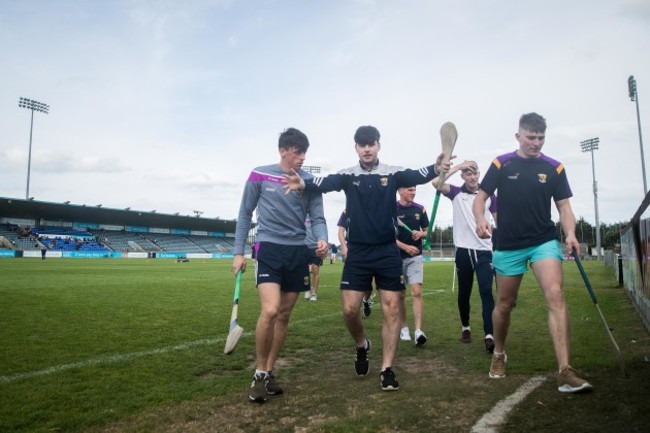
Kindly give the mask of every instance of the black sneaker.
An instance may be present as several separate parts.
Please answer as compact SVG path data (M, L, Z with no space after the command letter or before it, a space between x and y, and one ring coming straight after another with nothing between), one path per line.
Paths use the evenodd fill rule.
M380 377L381 382L382 390L387 391L394 391L399 389L399 384L396 378L394 373L390 367L389 367L381 372Z
M418 346L422 346L427 340L427 339L426 335L419 329L415 331L415 345Z
M357 350L356 348L357 353L355 361L355 370L357 375L362 376L366 376L369 370L368 353L371 347L370 341L366 338L366 346L362 348L357 346Z
M486 351L491 354L495 353L494 352L495 344L493 338L489 337L487 337L484 339Z
M249 398L251 402L263 403L268 399L268 395L266 387L266 383L268 375L266 374L258 373L254 375L249 394Z
M279 395L283 394L283 390L279 384L276 378L273 374L272 372L269 372L266 383L266 390L269 395Z
M363 304L363 313L365 317L369 317L371 315L372 309L372 305L373 301L368 299L365 299L364 297Z

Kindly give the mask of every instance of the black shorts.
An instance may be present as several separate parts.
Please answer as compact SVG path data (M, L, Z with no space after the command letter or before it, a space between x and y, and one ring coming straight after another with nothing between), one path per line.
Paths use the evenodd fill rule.
M310 256L309 261L309 265L313 264L318 266L322 266L323 263L323 259L317 256Z
M305 291L310 289L309 267L309 261L310 253L306 245L283 245L267 242L259 242L257 251L256 272L256 284L259 285L265 283L275 283L280 285L281 291L288 292L298 292Z
M401 259L398 248L394 241L388 244L372 245L362 245L348 244L348 252L343 271L340 290L368 291L372 289L372 282L374 277L377 289L393 291L404 291L405 287Z

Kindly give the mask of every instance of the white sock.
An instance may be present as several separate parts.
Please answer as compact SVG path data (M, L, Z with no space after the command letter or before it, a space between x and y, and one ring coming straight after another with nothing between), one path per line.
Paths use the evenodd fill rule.
M465 330L470 331L471 331L470 327L468 325L467 327L463 326L462 326L462 331L467 331Z

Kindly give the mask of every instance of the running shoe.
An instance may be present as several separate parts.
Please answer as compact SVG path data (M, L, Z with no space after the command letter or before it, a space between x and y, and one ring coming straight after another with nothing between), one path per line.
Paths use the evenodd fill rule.
M402 327L400 333L400 339L403 341L409 341L411 340L410 331L408 327Z
M309 290L304 293L304 297L306 300L310 300L311 296L312 296L312 292Z
M382 371L380 375L380 379L382 390L387 391L394 391L399 389L399 384L396 378L394 373L390 367L388 367Z
M366 299L364 298L362 307L363 309L363 313L365 317L369 317L371 315L372 309L372 305L373 301L370 299Z
M268 394L266 388L267 374L263 373L255 373L251 386L249 394L249 398L251 402L256 402L261 403L265 402L268 398Z
M366 376L369 370L368 353L371 347L371 342L366 338L366 347L357 347L356 350L357 353L355 361L355 371L357 375L362 376Z
M422 346L427 341L427 337L426 336L421 330L417 329L415 332L415 345L418 346Z
M308 299L311 301L317 301L317 296L316 294L312 294L310 298Z
M463 343L470 343L472 340L471 335L471 331L469 330L463 330L461 336L460 341Z
M568 366L561 369L557 377L558 387L558 391L564 393L574 393L587 392L593 389L592 385L588 382L580 377L577 371L572 366Z
M506 376L505 365L507 361L507 356L505 353L499 354L493 353L493 355L489 373L489 377L495 379L503 378Z
M283 390L279 384L276 378L273 374L272 372L269 372L267 377L266 386L266 390L269 395L278 395L283 394Z
M493 338L489 337L486 337L484 340L486 351L491 354L494 352L495 343L494 342Z

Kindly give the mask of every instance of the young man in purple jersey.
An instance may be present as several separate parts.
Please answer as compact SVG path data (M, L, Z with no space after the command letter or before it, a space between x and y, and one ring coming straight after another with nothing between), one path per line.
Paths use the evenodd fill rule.
M399 199L396 204L397 208L397 217L399 221L397 232L397 244L403 264L403 273L406 283L410 285L411 291L414 325L414 338L416 346L421 346L428 340L423 330L423 299L422 295L423 269L422 240L426 238L429 224L429 220L426 211L423 206L415 202L416 186L398 188ZM400 318L401 329L399 339L410 342L411 338L407 320L405 297L404 292L401 297Z
M592 387L570 364L570 338L568 310L562 293L563 275L562 262L563 256L551 215L551 200L556 204L568 249L579 251L579 243L575 235L575 217L569 200L572 195L563 164L541 153L545 140L546 120L536 112L521 115L518 132L514 135L520 145L516 151L499 156L493 160L481 184L479 193L474 201L473 211L477 226L477 235L482 238L491 237L491 226L485 217L485 204L490 195L498 190L497 212L498 216L497 246L493 257L498 289L497 302L493 312L495 346L489 373L489 378L504 378L506 360L505 345L512 309L516 301L521 281L529 263L544 295L548 308L548 325L559 369L557 376L558 391L565 393L589 391Z
M482 304L482 312L485 348L488 353L493 353L494 347L492 314L494 307L494 300L492 286L494 275L492 260L493 245L490 238L479 238L476 232L476 222L473 212L473 203L479 191L480 186L479 181L480 174L476 162L472 161L466 161L453 167L448 174L447 179L460 170L464 183L460 187L445 182L439 189L443 195L452 201L453 211L453 237L455 248L455 264L458 281L458 292L457 301L461 325L461 336L460 341L464 343L471 343L470 312L470 300L475 274ZM485 217L487 221L491 217L496 223L497 215L497 197L493 194L487 199ZM431 184L438 188L439 178L435 178Z
M360 311L364 293L370 291L374 277L380 295L383 314L382 337L382 362L380 374L380 383L383 391L394 391L400 388L392 367L396 356L400 330L399 315L400 294L405 290L402 275L402 263L396 243L397 210L395 204L397 188L427 183L443 171L448 172L451 163L443 163L443 154L439 155L435 164L415 170L402 168L380 163L378 154L381 148L379 131L374 126L363 126L358 128L354 136L355 148L359 161L355 166L325 177L303 179L297 175L285 176L285 187L287 191L298 190L323 192L344 191L346 196L347 236L347 256L344 266L341 282L342 305L344 322L356 345L355 373L360 376L366 376L369 370L368 355L371 345L366 335Z
M236 226L232 272L246 271L246 260L244 256L245 243L248 238L253 212L257 210L256 259L256 282L261 306L255 332L256 352L256 369L249 393L250 401L261 403L267 400L268 395L283 394L282 389L273 373L274 364L286 338L290 316L300 292L310 290L310 282L308 260L313 254L324 257L328 250L327 229L324 216L322 195L317 192L293 192L286 195L282 187L283 174L291 173L307 179L313 176L301 169L310 143L305 134L292 127L280 134L278 146L280 157L280 163L255 168L250 174L245 186ZM306 243L307 230L305 223L308 215L311 222L311 229L316 245L315 251L310 251Z

